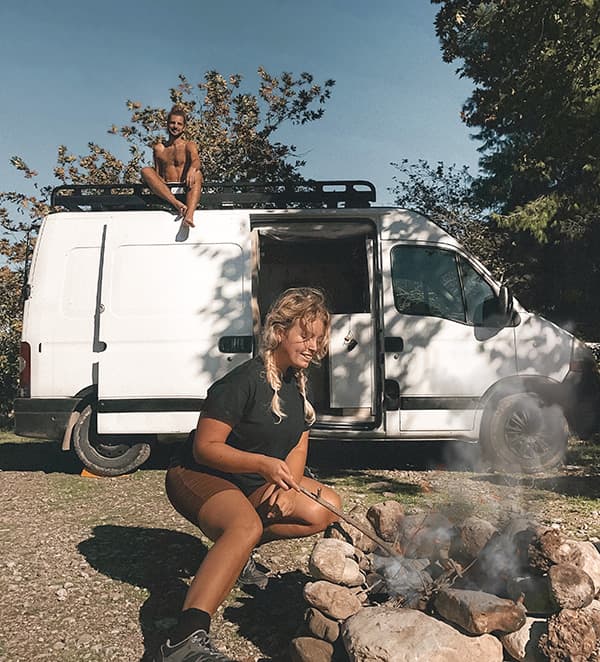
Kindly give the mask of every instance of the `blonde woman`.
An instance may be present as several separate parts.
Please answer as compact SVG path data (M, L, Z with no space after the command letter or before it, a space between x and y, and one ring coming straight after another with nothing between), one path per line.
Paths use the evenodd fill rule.
M272 540L308 536L321 531L336 520L335 515L298 491L299 485L313 492L320 490L323 497L337 506L341 505L339 497L333 490L304 475L308 446L309 429L315 419L315 411L306 396L306 368L326 355L329 337L330 318L322 292L312 288L295 288L286 291L275 301L265 319L259 355L234 369L210 388L188 456L169 469L166 480L167 494L176 510L200 528L213 542L188 590L178 624L170 639L161 648L159 660L167 662L215 660L225 662L229 659L213 648L208 635L211 617L240 576L243 582L266 586L267 577L254 566L250 554L256 546Z

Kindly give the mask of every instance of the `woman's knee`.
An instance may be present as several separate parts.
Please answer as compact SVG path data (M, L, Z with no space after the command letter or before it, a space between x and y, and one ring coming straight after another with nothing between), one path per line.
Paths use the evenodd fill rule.
M216 499L211 499L203 505L198 515L198 524L202 531L212 539L216 540L224 535L235 538L240 544L248 542L254 545L261 539L264 530L263 523L253 507L245 498L239 499L237 493L231 493Z

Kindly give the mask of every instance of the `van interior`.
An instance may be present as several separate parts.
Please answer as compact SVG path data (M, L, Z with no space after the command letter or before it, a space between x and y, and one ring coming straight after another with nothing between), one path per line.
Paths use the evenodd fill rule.
M370 221L343 220L330 223L307 221L277 224L271 216L268 222L254 222L253 300L256 313L255 330L257 336L270 304L283 291L291 287L317 287L324 291L332 316L330 351L319 366L311 366L309 373L309 397L317 412L317 426L331 428L354 428L367 429L374 426L378 413L376 361L377 319L374 291L375 229Z

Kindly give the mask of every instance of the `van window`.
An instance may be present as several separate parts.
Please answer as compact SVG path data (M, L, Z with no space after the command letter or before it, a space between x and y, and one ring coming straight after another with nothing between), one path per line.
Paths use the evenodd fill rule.
M466 304L467 322L473 326L483 326L483 315L484 303L495 298L495 294L491 287L466 259L460 256L459 259L463 282L464 296Z
M466 318L456 257L453 252L430 247L398 245L392 248L391 255L392 281L394 300L397 310L403 314L439 317L464 323Z

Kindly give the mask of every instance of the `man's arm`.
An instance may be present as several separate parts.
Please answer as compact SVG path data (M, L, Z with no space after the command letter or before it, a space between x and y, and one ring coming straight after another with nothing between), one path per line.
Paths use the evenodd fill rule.
M162 170L162 163L159 157L159 154L163 146L161 142L157 142L153 147L153 157L154 169L159 176L164 179L164 175Z

